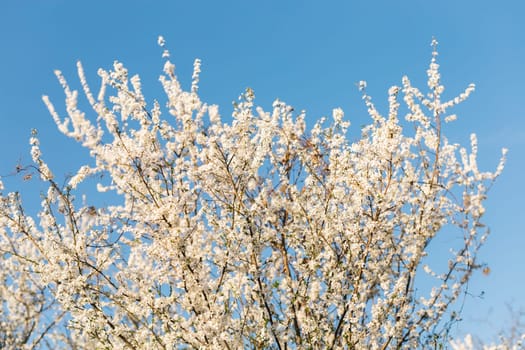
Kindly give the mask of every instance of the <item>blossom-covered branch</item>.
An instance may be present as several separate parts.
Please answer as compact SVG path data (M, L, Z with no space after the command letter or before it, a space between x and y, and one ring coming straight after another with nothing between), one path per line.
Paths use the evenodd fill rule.
M59 184L44 160L36 133L31 140L34 167L47 186L37 218L26 213L18 193L2 193L0 205L1 303L0 347L172 349L179 348L240 349L364 349L415 348L431 344L447 332L446 316L455 319L454 302L461 296L472 273L480 266L475 255L489 234L482 221L487 190L503 169L505 151L496 172L481 172L477 165L477 139L473 134L468 149L449 142L445 135L448 124L456 118L448 109L461 102L474 90L473 84L457 97L444 103L435 43L428 73L428 93L421 92L406 77L388 92L389 109L385 117L376 109L363 81L360 86L372 122L360 130L352 129L340 108L333 109L331 122L322 119L310 126L304 112L298 113L282 101L275 101L270 111L256 106L254 90L247 88L234 106L233 116L224 121L217 106L204 104L197 95L201 61L196 60L190 90L183 90L163 38L159 39L166 65L160 79L167 101L147 104L138 75L131 77L122 63L115 62L111 71L100 69L101 87L97 95L93 95L80 62L77 68L84 93L94 112L86 113L78 109L78 92L71 90L63 74L55 72L66 94L66 117L62 117L46 95L44 100L60 131L86 148L91 157L63 186ZM435 236L453 231L462 233L448 258L442 257L443 265L428 266L426 259ZM119 200L115 205L98 207L88 200L97 192L112 192ZM430 281L433 287L426 293L417 288L419 279ZM83 194L79 189L96 183L96 189ZM352 143L347 132L362 136Z

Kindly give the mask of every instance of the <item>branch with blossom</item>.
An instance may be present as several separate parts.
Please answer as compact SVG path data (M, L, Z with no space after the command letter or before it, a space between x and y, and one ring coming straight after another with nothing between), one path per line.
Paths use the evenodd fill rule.
M401 86L389 89L389 113L384 117L375 107L363 81L359 85L372 120L354 143L346 135L350 125L339 107L333 110L331 123L322 118L308 129L305 112L295 113L292 107L277 99L269 111L255 105L255 92L248 88L234 105L231 122L222 121L218 106L204 104L197 94L201 61L196 59L190 90L183 90L163 38L159 38L165 62L160 81L166 95L166 104L156 101L148 107L139 76L131 76L121 62L115 62L111 71L100 69L101 88L94 96L79 62L78 73L85 97L95 112L92 118L78 108L78 92L71 89L60 71L55 72L65 92L66 117L62 117L46 95L43 99L60 131L89 150L91 158L63 186L58 183L43 157L36 132L30 140L35 171L48 186L36 218L26 213L18 193L0 194L1 301L0 348L94 348L161 349L186 348L227 349L378 349L426 347L447 334L447 325L458 317L454 308L473 272L481 266L475 256L489 234L482 221L487 191L503 169L506 149L495 172L481 172L477 165L477 138L472 134L469 150L445 138L446 125L457 117L448 110L468 97L475 87L471 85L457 97L444 102L435 42L428 72L428 93L423 93L405 77ZM443 265L429 266L430 245L437 235L450 234L451 227L462 234L448 257L443 257ZM120 200L113 206L97 207L87 200L97 192L110 192ZM426 295L418 289L417 281L424 278L434 285ZM81 184L88 185L97 182L95 191L80 193ZM407 111L402 117L401 100Z

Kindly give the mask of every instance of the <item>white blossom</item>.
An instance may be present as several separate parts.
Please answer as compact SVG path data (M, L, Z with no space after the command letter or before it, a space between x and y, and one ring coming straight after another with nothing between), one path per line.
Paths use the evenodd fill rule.
M506 148L495 172L481 172L477 165L478 139L472 134L469 149L448 142L443 123L456 118L445 110L469 97L473 84L456 98L444 103L435 41L428 73L428 94L423 93L404 76L400 86L389 89L387 114L382 115L365 91L366 82L358 83L372 121L357 135L346 135L349 124L341 108L333 108L331 124L323 117L311 126L304 111L299 113L279 99L267 110L255 104L255 92L248 87L235 103L232 118L221 118L218 106L205 104L198 95L201 60L195 60L191 86L186 91L175 75L175 65L166 59L160 82L166 95L148 107L139 76L130 74L122 62L115 61L111 70L98 70L102 86L97 94L92 93L81 64L76 64L83 92L96 117L81 111L78 92L71 89L61 72L55 72L66 96L65 114L62 118L48 97L42 97L58 129L88 150L90 157L65 183L55 180L42 154L36 132L30 137L32 167L48 188L42 192L38 214L25 209L19 192L0 193L0 268L2 308L0 315L0 348L26 348L235 349L245 348L344 349L429 348L445 317L455 317L456 302L479 263L475 255L489 234L482 221L488 188L504 168ZM453 243L450 256L429 262L429 243L446 228L456 227L463 237ZM90 187L111 204L98 204L82 191ZM418 290L420 276L431 282L431 291ZM458 349L469 348L469 337L450 343ZM166 41L160 36L157 43L164 49Z

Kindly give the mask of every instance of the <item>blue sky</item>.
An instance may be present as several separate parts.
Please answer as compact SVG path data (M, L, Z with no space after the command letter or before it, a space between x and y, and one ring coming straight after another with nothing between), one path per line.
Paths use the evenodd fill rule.
M98 67L109 68L115 59L122 61L132 73L140 73L145 86L144 91L151 100L160 89L157 80L162 68L161 50L157 45L157 35L165 36L180 79L189 86L193 60L197 57L203 60L200 90L203 101L220 104L223 116L231 113L231 103L248 86L255 90L258 104L269 109L273 100L279 98L308 113L309 121L331 113L332 108L342 107L355 128L350 130L350 136L359 137L359 125L369 121L355 82L367 79L369 92L380 107L385 107L387 87L399 83L404 74L423 88L431 52L430 41L434 35L438 40L442 78L450 97L461 91L472 81L477 87L475 94L455 110L460 119L449 126L448 135L453 141L466 143L472 131L479 136L479 163L484 170L494 170L502 147L510 148L506 170L489 194L486 219L493 232L480 256L492 269L490 276L476 275L470 285L470 293L478 295L484 292L484 298L468 297L463 314L464 322L457 327L458 333L467 331L487 337L505 325L508 315L506 304L525 309L525 263L523 257L525 238L522 220L525 194L522 175L525 169L525 66L525 3L521 0L449 0L289 1L283 0L245 1L134 1L5 0L0 3L0 174L4 175L13 171L17 162L30 163L28 140L31 128L38 128L44 154L57 175L74 171L87 155L79 146L59 133L41 100L42 94L48 94L59 109L63 106L63 94L53 74L54 69L62 70L73 86L78 87L75 64L77 60L82 60L92 86L98 85L96 71ZM10 191L27 184L12 180Z

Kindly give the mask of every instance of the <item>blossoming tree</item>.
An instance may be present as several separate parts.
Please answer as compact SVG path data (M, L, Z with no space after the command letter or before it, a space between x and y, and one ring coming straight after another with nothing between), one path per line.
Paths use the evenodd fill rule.
M475 255L489 233L482 222L487 189L503 169L504 155L495 172L480 172L476 164L477 142L473 134L469 150L448 142L443 132L455 118L448 110L468 97L474 89L473 84L453 100L443 101L435 44L428 73L428 93L423 93L405 77L401 86L389 89L389 111L382 116L366 93L364 81L359 85L372 122L358 131L360 138L353 143L345 136L350 124L336 108L329 123L322 119L307 127L306 115L277 100L268 112L254 105L254 92L248 88L235 105L232 117L223 122L217 106L204 104L197 93L201 61L195 60L191 89L184 91L175 75L175 69L166 50L164 72L160 79L168 100L147 105L138 75L130 77L123 64L116 61L112 71L98 70L102 82L98 94L92 94L80 62L77 68L85 97L93 109L92 118L77 107L78 92L71 90L61 72L55 72L66 96L66 117L60 116L46 95L43 99L61 132L88 149L91 158L62 186L42 157L36 132L31 139L33 166L17 170L26 176L31 171L47 184L37 216L28 215L18 192L0 194L0 300L0 348L243 349L366 349L415 348L434 344L455 318L454 305L474 271L480 267ZM427 266L428 247L437 235L453 231L462 237L441 265ZM117 204L98 208L88 198L96 192L112 192ZM426 294L416 287L420 278L433 286ZM82 194L82 188L96 183L96 189Z

